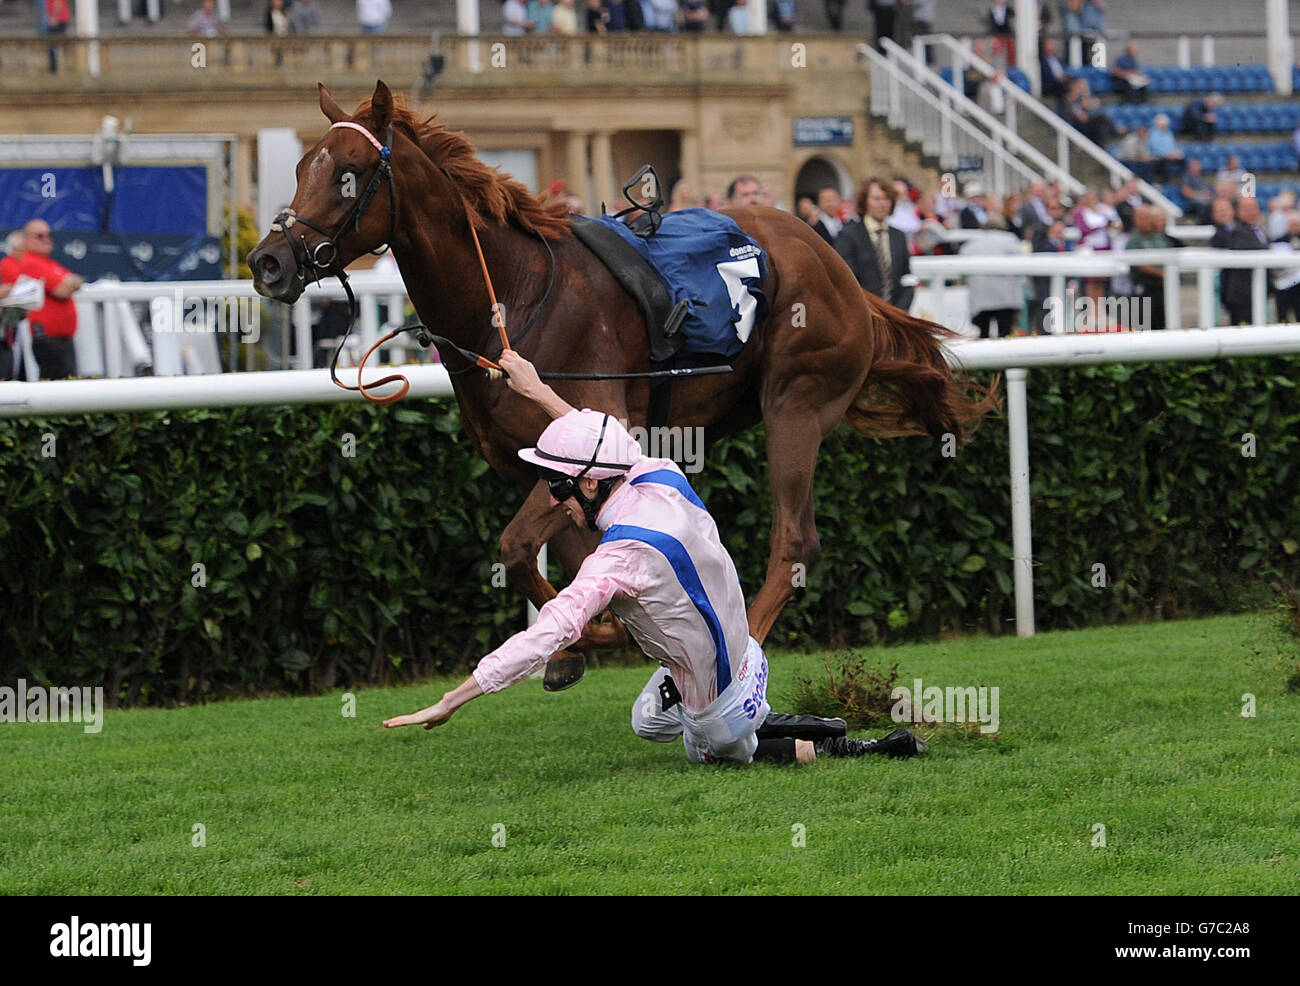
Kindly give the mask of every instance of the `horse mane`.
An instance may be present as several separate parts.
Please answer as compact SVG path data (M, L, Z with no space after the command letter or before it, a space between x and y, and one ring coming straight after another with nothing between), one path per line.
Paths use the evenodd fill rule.
M435 122L436 113L422 120L406 104L401 96L395 94L390 119L394 126L402 128L431 160L441 168L464 197L474 225L480 229L513 224L552 240L568 235L571 231L567 206L564 201L542 202L522 184L479 160L474 147L464 135ZM371 100L360 105L355 116L371 119Z

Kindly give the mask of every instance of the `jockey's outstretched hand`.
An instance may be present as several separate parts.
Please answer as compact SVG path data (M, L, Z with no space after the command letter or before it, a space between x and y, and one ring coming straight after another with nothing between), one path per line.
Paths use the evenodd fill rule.
M444 701L439 702L420 711L412 714L390 718L383 722L384 728L393 728L411 725L423 725L425 729L429 730L446 723L454 713L455 709L447 707Z

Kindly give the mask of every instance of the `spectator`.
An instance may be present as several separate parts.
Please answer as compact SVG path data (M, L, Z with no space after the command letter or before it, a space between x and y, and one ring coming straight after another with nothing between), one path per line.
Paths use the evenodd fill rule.
M187 23L187 30L190 35L205 38L213 38L226 34L226 28L216 11L215 0L202 0L201 6L192 14Z
M796 215L811 227L820 219L821 214L816 204L814 197L809 195L798 195L796 201Z
M555 35L571 36L578 34L578 21L575 4L575 0L559 0L554 6L551 24L551 33Z
M1147 180L1153 180L1155 176L1155 157L1152 153L1149 128L1141 124L1136 130L1131 131L1122 138L1116 148L1115 156L1121 161L1129 166L1134 173Z
M1196 157L1187 161L1180 192L1188 210L1199 224L1209 222L1209 206L1214 196L1213 192L1202 176L1202 162Z
M1043 98L1062 98L1066 93L1070 80L1069 72L1059 55L1055 39L1045 38L1043 42L1043 49L1040 61L1040 74Z
M1050 220L1048 226L1038 228L1032 241L1032 248L1035 253L1063 253L1069 250L1064 220L1058 215ZM1040 334L1044 331L1048 300L1051 296L1051 277L1033 277L1031 281L1030 329L1035 334ZM1065 325L1052 326L1055 331L1065 331ZM1064 299L1059 303L1064 304Z
M935 16L937 5L937 0L912 0L911 4L912 10L912 28L914 37L934 33Z
M1275 242L1286 234L1289 223L1289 214L1295 209L1297 200L1296 192L1289 188L1281 191L1270 200L1268 208L1266 224L1266 232L1270 239Z
M1181 170L1184 157L1183 151L1178 148L1175 136L1170 126L1170 119L1166 114L1160 113L1154 119L1155 129L1149 132L1148 143L1149 151L1154 159L1157 178L1163 182L1169 180L1171 175Z
M863 218L861 222L846 223L834 244L836 250L845 260L865 290L906 311L911 305L914 289L903 285L902 281L910 270L909 253L903 233L889 226L888 219L895 207L893 187L881 178L872 178L864 182L858 193L856 205Z
M902 232L910 249L921 226L921 219L916 207L916 201L919 196L917 190L905 178L895 177L893 184L895 195L895 207L888 221L890 226Z
M1112 250L1111 234L1113 226L1118 224L1112 222L1113 209L1107 208L1100 201L1095 189L1086 189L1079 199L1074 212L1074 223L1080 234L1080 246L1091 252L1103 252ZM1106 308L1100 304L1108 283L1108 277L1089 277L1084 279L1085 294L1093 304L1093 311L1099 314L1095 328L1104 330L1100 315Z
M1092 95L1086 79L1078 78L1072 84L1062 114L1066 121L1095 143L1105 147L1117 136L1118 130L1109 116L1101 107L1100 102Z
M356 7L358 21L361 33L372 34L381 33L386 27L392 15L391 0L357 0Z
M1222 96L1216 92L1204 98L1192 100L1184 109L1180 128L1181 132L1193 135L1198 142L1211 142L1217 131L1218 118L1217 111L1222 104Z
M550 0L528 0L526 11L526 20L533 24L532 32L538 35L544 35L552 33L552 25L555 8Z
M844 223L842 219L842 201L837 189L828 186L818 190L817 205L819 217L813 224L813 228L829 244L834 245L843 229Z
M1124 52L1117 58L1111 74L1117 91L1126 103L1146 103L1150 78L1141 70L1137 55L1139 50L1135 41L1129 41Z
M705 0L680 0L679 8L681 12L682 28L686 32L698 33L703 31L707 23L709 15Z
M705 201L704 207L711 210L716 211L729 207L726 197L722 192L714 190L707 193Z
M644 29L640 4L635 0L605 0L605 10L607 15L606 24L607 30L611 32L623 32L640 31Z
M1143 265L1131 268L1133 295L1139 304L1149 306L1150 317L1145 326L1153 331L1166 329L1164 294L1165 267L1157 265ZM1134 215L1134 230L1125 243L1125 250L1168 249L1177 245L1163 231L1164 213L1158 208L1142 203L1136 209Z
M963 229L983 229L987 227L989 220L988 203L983 185L976 181L966 183L965 194L968 203L961 211L959 218L959 226Z
M963 91L965 96L973 101L977 99L981 85L985 80L985 74L972 62L968 62L963 73ZM971 45L971 54L981 59L986 59L986 53L983 43L976 39Z
M1083 31L1083 0L1066 0L1062 13L1062 26L1063 38L1066 42L1068 55L1069 42L1076 37L1082 39ZM1083 62L1087 63L1089 59L1085 57Z
M790 32L794 30L796 23L796 5L795 0L772 0L769 6L769 26L774 26L779 32Z
M292 30L295 35L306 35L321 32L323 25L323 20L320 8L317 0L294 0L288 12Z
M875 44L877 49L883 52L883 40L887 38L893 41L895 36L895 0L868 0L868 7L873 15L875 31Z
M648 0L649 12L650 16L646 17L646 9L643 5L643 19L647 29L668 32L676 31L676 20L678 5L677 0Z
M1003 197L1001 212L1002 228L1012 233L1019 239L1024 239L1026 227L1021 220L1021 211L1024 205L1024 197L1017 193L1013 193Z
M44 14L42 24L42 33L62 36L68 33L72 17L69 0L37 0L41 5L41 10ZM48 46L49 69L51 74L58 73L58 48L52 44Z
M747 0L733 0L733 4L727 12L727 18L728 30L734 35L745 35L749 33L749 25Z
M1240 193L1241 182L1245 172L1242 167L1239 155L1235 153L1230 153L1224 168L1219 171L1216 177L1216 183L1231 183L1237 190L1234 194L1234 198L1238 197Z
M1121 222L1125 233L1131 233L1135 227L1136 209L1144 203L1138 190L1136 178L1131 178L1124 181L1114 193L1113 204Z
M608 11L601 0L587 0L586 21L586 27L587 33L604 34L608 32L608 24L609 16Z
M967 281L971 318L979 328L980 338L1006 337L1018 330L1020 313L1024 305L1023 278L1018 276L980 274L967 276ZM968 241L961 246L961 256L1016 256L1021 254L1021 242L1013 233L1006 231L992 231L983 236Z
M998 69L993 75L983 80L978 89L976 102L987 112L996 118L1002 117L1006 109L1007 98L1002 84L1006 78L1004 70Z
M726 195L727 201L727 207L732 208L744 206L751 206L760 204L761 186L757 178L751 175L742 175L737 177L729 184Z
M1225 224L1217 230L1210 242L1210 247L1233 250L1256 250L1269 249L1269 240L1261 224L1258 200L1253 197L1242 197L1237 204L1235 222ZM1252 324L1252 269L1222 269L1220 277L1220 295L1231 325Z
M1015 12L1012 4L1001 0L997 0L987 13L986 18L990 42L992 58L997 60L995 64L1010 66L1015 65Z
M678 179L673 186L667 212L674 212L699 207L699 198L694 189L685 179Z
M1047 190L1043 181L1035 180L1028 186L1018 219L1018 224L1024 238L1032 242L1040 232L1051 224L1052 220L1047 208Z
M19 272L42 281L45 292L45 305L29 315L33 353L43 379L65 379L76 375L76 357L72 339L77 329L77 312L72 297L83 284L83 279L52 260L53 242L50 228L44 220L33 219L24 226L24 253L19 264Z
M290 33L292 26L285 8L284 0L270 0L265 16L265 29L268 34L278 37L285 37Z
M523 0L504 0L502 7L502 14L503 22L502 33L507 36L514 37L524 36L534 30L537 24L528 17L528 10ZM363 0L358 0L358 9Z
M17 325L26 317L24 313L16 309L0 311L0 381L12 380L14 363L13 357ZM24 233L14 230L5 240L6 257L0 258L0 300L8 296L12 286L20 275L20 266L24 251Z
M1278 321L1282 323L1291 323L1300 322L1300 268L1287 268L1280 271L1274 281ZM1284 253L1300 253L1300 213L1293 209L1285 214L1287 226L1283 233L1274 240L1274 249Z
M1210 210L1211 223L1215 226L1215 235L1223 231L1231 231L1235 226L1235 204L1232 198L1220 195L1216 195L1211 203Z
M842 31L843 23L843 12L844 0L824 0L824 6L826 14L832 30L836 32ZM868 8L870 8L870 2L868 2Z
M1105 40L1108 36L1108 31L1104 16L1105 7L1104 0L1085 0L1082 10L1081 19L1082 34L1090 40Z

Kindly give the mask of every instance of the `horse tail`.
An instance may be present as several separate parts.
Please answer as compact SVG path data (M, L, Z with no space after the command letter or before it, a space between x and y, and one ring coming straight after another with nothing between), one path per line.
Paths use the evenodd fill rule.
M989 412L999 408L997 376L985 386L955 373L945 358L942 342L959 335L938 324L912 316L864 290L876 337L873 360L861 389L844 416L845 423L864 436L882 438L927 433L938 438L950 432L965 441Z

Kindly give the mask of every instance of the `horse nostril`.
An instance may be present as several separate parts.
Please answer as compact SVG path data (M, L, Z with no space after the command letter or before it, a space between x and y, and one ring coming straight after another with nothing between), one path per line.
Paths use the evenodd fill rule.
M265 284L271 284L277 282L280 278L282 272L279 262L272 256L268 254L258 259L258 265L260 269L261 278Z

